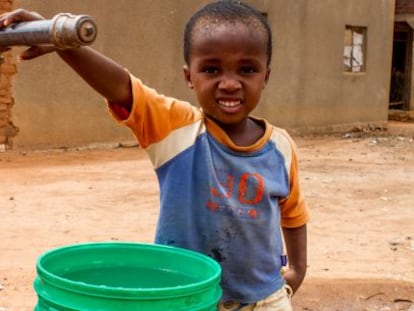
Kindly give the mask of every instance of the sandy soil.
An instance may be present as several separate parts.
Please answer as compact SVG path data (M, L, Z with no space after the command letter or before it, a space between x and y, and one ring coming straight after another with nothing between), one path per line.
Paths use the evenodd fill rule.
M298 146L301 171L302 186L314 216L309 225L309 265L307 279L293 300L295 310L321 311L326 310L414 310L414 123L391 123L388 131L357 131L328 136L294 137ZM29 152L8 152L0 154L0 255L0 311L33 310L37 300L32 284L36 274L36 258L50 248L79 242L116 240L152 242L158 209L157 184L146 155L138 148L114 148L80 148L72 150L56 150Z

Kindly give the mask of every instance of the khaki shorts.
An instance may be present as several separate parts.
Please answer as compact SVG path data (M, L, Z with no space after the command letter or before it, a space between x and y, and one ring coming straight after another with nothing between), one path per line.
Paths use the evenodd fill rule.
M223 302L218 305L218 310L221 311L292 311L291 299L292 293L292 289L287 285L286 285L274 293L264 299L252 304L243 304L235 302Z

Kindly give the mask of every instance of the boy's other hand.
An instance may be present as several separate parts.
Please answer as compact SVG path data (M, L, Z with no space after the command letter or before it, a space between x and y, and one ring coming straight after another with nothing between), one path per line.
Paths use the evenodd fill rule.
M32 21L39 20L44 20L44 17L39 14L40 13L33 12L23 9L18 9L11 12L3 13L5 14L0 15L0 28L3 28L8 26L13 23Z
M14 23L25 22L40 20L44 20L45 18L37 12L33 12L23 9L18 9L1 15L0 16L0 31L4 28L9 26ZM42 46L32 46L22 52L18 57L18 59L23 60L29 60L40 56L49 53L53 52L57 50L54 46ZM0 53L5 51L10 50L10 47L0 46Z

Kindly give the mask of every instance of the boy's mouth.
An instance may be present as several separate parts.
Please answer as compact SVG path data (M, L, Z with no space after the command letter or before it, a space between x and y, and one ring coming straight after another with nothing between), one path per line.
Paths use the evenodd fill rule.
M218 102L219 105L224 107L227 108L234 108L240 105L241 105L241 100L233 100L223 99L219 99Z

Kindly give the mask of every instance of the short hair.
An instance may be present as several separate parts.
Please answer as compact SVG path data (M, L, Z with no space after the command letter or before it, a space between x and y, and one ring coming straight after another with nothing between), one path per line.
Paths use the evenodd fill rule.
M206 5L194 14L189 20L186 25L184 33L184 46L183 50L185 63L189 64L191 51L193 31L201 22L209 24L219 24L240 22L248 26L250 26L255 24L261 26L267 37L267 54L268 58L267 65L270 66L272 55L272 31L266 19L263 14L254 8L240 1L230 0L219 0Z

